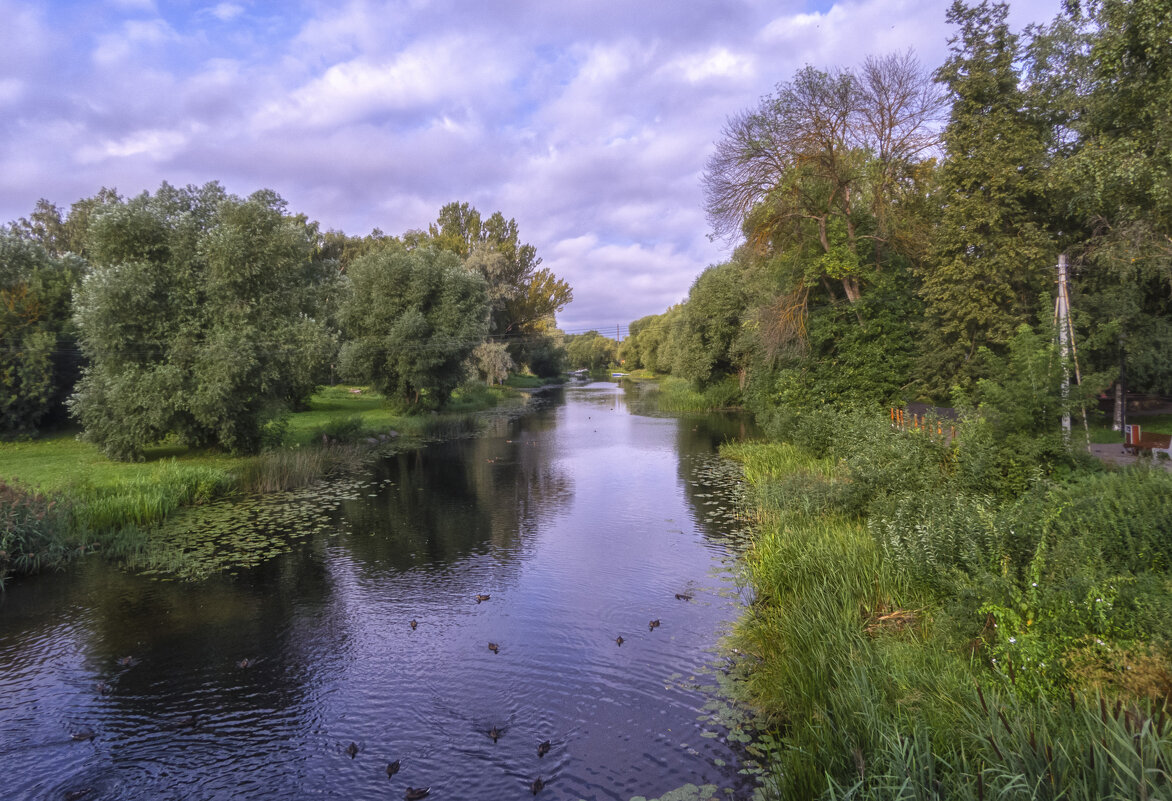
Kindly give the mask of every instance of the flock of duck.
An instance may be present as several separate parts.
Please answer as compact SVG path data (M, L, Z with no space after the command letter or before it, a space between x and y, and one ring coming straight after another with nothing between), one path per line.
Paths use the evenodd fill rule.
M430 794L430 787L417 788L408 785L404 793L404 801L419 801ZM170 728L196 727L199 719L197 713L170 721ZM91 741L97 736L92 729L84 728L71 733L71 738L76 741ZM540 775L529 784L530 790L535 797L547 784ZM386 764L386 776L391 779L400 770L401 762L397 759ZM544 740L537 745L537 757L543 757L552 750L551 740ZM255 666L260 660L246 657L235 662L236 668L245 669ZM95 691L104 696L111 692L112 686L103 680L94 685ZM361 747L354 741L345 748L345 752L352 760L360 753ZM132 655L116 659L118 666L131 667L139 662ZM487 733L495 744L505 732L494 724ZM88 795L92 787L66 794L69 801ZM675 593L676 600L691 601L693 597L691 593ZM477 604L491 600L490 594L477 594L474 599ZM652 619L647 626L650 632L662 625L660 619ZM499 643L489 642L487 648L496 654L500 651ZM419 624L417 620L413 619L409 621L410 629L416 630ZM615 643L621 647L625 640L621 634L615 638Z

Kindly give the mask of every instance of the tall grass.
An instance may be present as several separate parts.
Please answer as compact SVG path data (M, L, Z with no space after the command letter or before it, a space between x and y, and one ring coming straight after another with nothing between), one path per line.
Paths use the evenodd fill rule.
M739 408L741 403L741 393L736 377L730 377L703 389L697 389L691 382L684 379L665 376L657 380L658 390L656 402L659 409L672 412L697 412L718 411Z
M782 798L934 799L939 798L1172 798L1172 728L1164 722L1172 695L1172 596L1166 532L1172 529L1172 485L1161 471L1132 471L1115 474L1078 470L1078 458L1039 452L1025 461L975 430L954 443L898 432L869 414L815 414L785 423L798 442L726 446L723 452L740 460L756 494L759 535L744 564L756 598L730 640L745 656L741 691L775 728L767 795Z
M43 495L0 482L0 591L11 574L27 574L58 567L66 561L72 550L84 548L84 544L71 542L69 535L69 513L67 508Z

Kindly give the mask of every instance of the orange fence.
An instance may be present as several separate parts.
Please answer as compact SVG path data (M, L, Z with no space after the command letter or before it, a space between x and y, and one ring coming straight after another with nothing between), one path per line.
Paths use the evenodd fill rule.
M946 436L950 442L956 435L955 426L950 425L946 431L940 418L929 418L925 415L919 415L912 413L908 413L905 409L890 407L891 423L893 427L905 430L918 431L943 437Z

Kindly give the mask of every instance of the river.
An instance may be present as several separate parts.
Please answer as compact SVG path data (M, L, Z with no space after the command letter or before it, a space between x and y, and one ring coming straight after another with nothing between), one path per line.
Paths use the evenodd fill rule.
M527 798L541 776L541 799L626 799L658 796L688 784L717 786L719 798L748 798L753 783L741 774L744 737L721 718L714 677L722 662L715 645L744 606L735 578L739 483L734 469L714 455L719 442L746 434L744 422L728 416L670 417L648 414L635 384L595 383L548 392L521 418L497 420L487 434L388 456L335 492L298 496L305 513L268 526L263 553L194 581L87 559L69 570L16 583L0 599L0 762L4 799L208 799L403 798L407 787L430 787L433 799ZM194 532L210 527L197 510L180 522Z

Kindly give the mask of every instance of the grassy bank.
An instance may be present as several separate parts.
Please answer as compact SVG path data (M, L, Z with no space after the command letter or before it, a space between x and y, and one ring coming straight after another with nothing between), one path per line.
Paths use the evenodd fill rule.
M177 509L238 492L272 492L303 486L340 470L358 467L377 449L415 446L425 441L463 435L476 429L475 411L493 407L503 399L520 397L514 389L471 387L457 393L445 414L411 416L390 406L378 395L359 387L329 387L312 396L308 409L291 415L275 428L273 447L257 456L236 457L164 443L148 450L143 463L111 462L95 446L79 440L73 431L34 440L0 444L0 583L10 573L17 574L59 565L74 555L95 549L129 551L148 536L148 530Z
M657 379L658 392L657 405L662 411L677 412L698 412L721 411L740 408L741 395L738 383L735 377L727 378L703 390L697 390L689 380L668 376L664 376Z
M894 433L881 418L824 413L783 425L788 444L729 445L725 453L741 460L756 494L760 534L746 562L756 601L736 629L733 645L746 655L741 690L777 733L770 751L770 795L783 798L1166 798L1172 795L1172 721L1167 721L1172 689L1172 478L1162 471L1103 472L1072 457L1024 458L977 423L967 424L952 445L919 433Z

